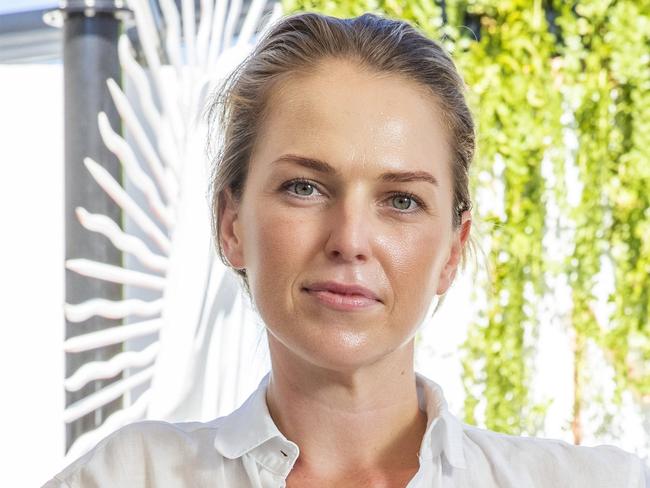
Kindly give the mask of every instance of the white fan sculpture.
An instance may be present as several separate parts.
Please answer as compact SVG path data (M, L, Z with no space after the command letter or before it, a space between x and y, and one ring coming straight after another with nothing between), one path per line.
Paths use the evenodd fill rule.
M219 260L211 243L209 202L206 197L210 171L205 152L207 129L203 115L208 96L254 47L254 36L262 35L282 13L279 2L272 5L271 14L260 29L266 0L252 0L235 42L235 29L242 10L242 0L201 0L197 26L194 0L182 0L180 14L173 0L158 0L166 32L162 40L148 0L129 0L148 70L136 62L126 33L119 39L119 57L125 80L134 90L130 99L112 78L106 82L130 140L116 133L103 112L98 114L99 129L105 145L120 161L128 184L121 185L90 157L83 161L94 179L133 223L132 231L122 229L108 217L77 208L77 215L84 229L102 234L138 266L123 267L84 259L67 260L66 268L87 277L123 284L130 290L145 289L153 299L130 298L115 302L98 297L81 303L64 305L68 322L79 323L93 316L124 320L126 324L72 337L64 342L65 352L72 353L149 337L157 338L144 348L122 352L108 360L85 363L64 381L65 390L77 391L92 380L111 378L123 371L124 377L65 408L64 421L69 423L124 395L126 407L110 415L101 426L78 437L66 454L66 464L91 449L99 440L125 424L142 419L161 419L170 421L207 420L233 411L256 385L268 362L252 368L257 356L250 346L259 337L258 318L238 285L236 278ZM145 390L134 402L128 401L136 388ZM160 53L165 53L171 64L163 64Z

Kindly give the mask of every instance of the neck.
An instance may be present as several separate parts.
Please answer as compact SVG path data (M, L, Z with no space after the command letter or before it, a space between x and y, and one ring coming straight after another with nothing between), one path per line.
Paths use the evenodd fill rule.
M413 362L413 340L381 361L354 370L342 372L318 367L291 353L269 333L269 348L271 353L272 371L266 395L266 399L270 414L280 431L300 447L300 455L293 468L324 478L337 474L366 472L371 473L417 470L419 463L418 454L427 423L426 413L419 410Z

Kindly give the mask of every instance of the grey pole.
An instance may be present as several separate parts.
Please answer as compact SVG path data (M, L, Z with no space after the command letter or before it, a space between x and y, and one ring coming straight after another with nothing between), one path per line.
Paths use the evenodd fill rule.
M122 256L105 237L85 230L78 221L74 210L80 206L91 212L105 214L122 226L121 211L91 177L83 164L84 157L90 157L103 166L120 183L121 171L118 161L106 148L100 136L97 125L97 113L104 110L116 132L121 132L120 120L106 87L106 79L111 77L121 84L121 72L118 59L117 46L121 15L127 13L120 0L63 0L60 10L63 20L65 168L65 259L86 258L121 266ZM66 303L76 304L95 297L118 301L122 296L122 285L83 277L66 269ZM66 451L81 434L97 427L113 412L121 407L123 399L119 398L94 412L66 425ZM84 352L66 354L66 378L86 362L94 360L106 360L122 349L121 344ZM66 322L66 338L120 324L121 321L93 317L81 323ZM66 405L70 405L112 382L121 379L120 375L110 379L91 382L78 392L66 392Z

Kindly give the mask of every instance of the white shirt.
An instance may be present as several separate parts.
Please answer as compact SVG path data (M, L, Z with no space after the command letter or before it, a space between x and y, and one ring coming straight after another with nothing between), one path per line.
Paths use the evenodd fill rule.
M280 432L270 416L265 397L270 374L268 372L257 388L240 407L230 414L208 422L171 423L160 421L141 421L125 426L102 440L89 452L71 464L46 484L43 488L119 487L140 488L201 488L205 487L268 488L282 487L299 454L299 447ZM406 488L476 487L525 488L650 488L650 470L639 457L613 446L605 445L593 447L577 446L558 440L506 435L464 424L449 412L446 401L438 384L416 372L416 382L419 406L427 415L427 427L419 450L420 468Z

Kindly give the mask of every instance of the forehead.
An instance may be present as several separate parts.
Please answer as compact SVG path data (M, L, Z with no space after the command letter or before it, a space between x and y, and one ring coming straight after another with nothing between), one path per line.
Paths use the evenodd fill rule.
M419 169L433 171L441 176L447 173L450 160L447 133L435 99L415 82L394 74L378 74L364 70L350 61L330 60L320 64L316 72L310 74L292 75L276 85L271 93L266 116L259 133L256 152L264 159L277 157L286 152L308 153L302 155L324 158L339 167L343 164L348 171L362 170Z

